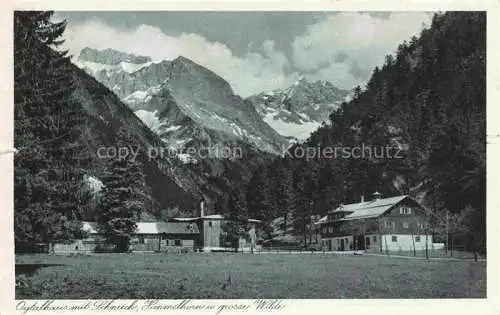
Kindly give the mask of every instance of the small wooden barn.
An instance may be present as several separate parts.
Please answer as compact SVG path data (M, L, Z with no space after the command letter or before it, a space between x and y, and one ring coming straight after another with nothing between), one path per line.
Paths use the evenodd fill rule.
M200 232L195 222L138 222L136 232L131 239L130 249L133 251L167 251L194 250L198 241ZM53 245L53 253L58 254L81 253L90 253L105 249L112 249L113 244L107 244L103 236L99 234L97 222L83 222L83 229L89 234L88 238L81 240L77 240L69 244L57 243Z

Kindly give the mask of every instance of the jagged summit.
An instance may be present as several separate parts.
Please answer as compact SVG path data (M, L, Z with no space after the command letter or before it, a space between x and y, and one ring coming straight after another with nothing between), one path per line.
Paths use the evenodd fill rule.
M153 62L151 58L147 56L138 56L134 54L129 54L115 50L110 48L102 50L92 49L94 48L85 47L79 54L78 60L82 61L86 61L108 65L118 65L122 62L137 64L141 64L149 62Z
M318 128L324 121L328 121L329 114L336 109L350 92L335 87L332 83L325 81L309 81L305 76L301 76L297 81L287 88L268 91L257 94L249 97L247 101L253 104L264 121L276 130L279 134L299 141L308 138L311 132Z
M174 63L185 63L193 65L200 66L193 61L192 60L181 55L178 56L178 57L171 61Z

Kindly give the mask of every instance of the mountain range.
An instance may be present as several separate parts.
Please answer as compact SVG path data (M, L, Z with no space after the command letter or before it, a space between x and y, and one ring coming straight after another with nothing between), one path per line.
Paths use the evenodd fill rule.
M338 89L328 82L309 82L303 77L289 88L259 93L245 99L235 94L228 82L212 71L182 56L173 60L153 61L148 56L138 56L109 49L99 51L91 48L84 48L74 63L81 69L106 87L123 102L148 129L144 131L162 142L155 144L167 150L167 160L161 163L181 162L190 176L178 175L189 182L178 184L188 191L193 187L195 181L205 182L200 189L204 192L195 198L207 199L209 206L218 203L218 208L227 206L227 192L234 187L245 187L259 167L270 164L294 143L306 139L311 131L318 127L349 93Z
M167 143L173 144L177 142L187 144L193 138L188 130L194 125L202 127L203 131L212 130L231 138L237 138L273 154L281 154L285 144L299 140L305 140L347 96L348 92L337 88L330 83L324 81L308 82L303 76L293 85L285 89L262 92L244 99L234 94L229 83L213 72L182 56L171 61L165 60L154 63L149 57L132 55L109 49L99 51L91 48L84 48L75 62L80 67L114 92L154 131L162 136ZM161 104L160 98L169 103Z

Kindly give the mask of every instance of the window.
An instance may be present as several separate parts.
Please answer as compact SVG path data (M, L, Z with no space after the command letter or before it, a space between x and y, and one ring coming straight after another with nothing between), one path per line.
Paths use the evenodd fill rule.
M400 214L408 215L411 214L411 208L407 207L401 207L400 210Z
M416 236L415 238L415 242L420 242L421 239L420 236Z
M376 243L377 241L377 236L373 236L373 242Z
M385 221L385 227L389 229L393 229L395 227L395 223L392 221Z
M418 223L418 228L421 229L425 229L425 224L423 223Z
M145 244L145 238L143 236L139 236L138 239L138 243L141 244Z
M322 230L323 234L326 234L327 232L327 228L325 227L324 226Z
M175 241L174 239L174 245L177 246L181 246L182 244L181 245L181 240L176 239Z
M329 233L333 233L333 228L331 225L329 228L328 226L328 231Z
M408 222L403 221L405 222L403 222L403 227L404 229L408 229L409 227L409 226Z
M397 242L397 236L392 236L392 242Z
M212 221L209 221L208 224L208 225L211 229L212 225Z

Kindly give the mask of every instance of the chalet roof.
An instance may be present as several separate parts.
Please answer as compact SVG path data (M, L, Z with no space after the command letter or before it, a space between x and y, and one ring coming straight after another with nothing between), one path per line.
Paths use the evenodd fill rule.
M352 220L378 217L383 214L388 210L406 198L410 197L406 195L399 196L379 199L344 205L343 204L342 209L336 208L328 213L338 212L340 210L346 212L351 212L338 221L347 220ZM317 222L318 224L323 223L327 221L327 216L324 216Z
M198 234L199 232L198 226L195 224L187 222L138 222L136 234L158 234L162 233L173 234ZM83 224L83 230L84 230L91 234L98 234L98 229L96 222L89 222L85 221Z
M323 223L327 221L327 216L323 216L323 217L319 219L319 220L314 223L316 225Z
M223 216L219 214L215 214L211 215L207 215L200 218L205 219L213 219L220 220L224 219L224 216Z

